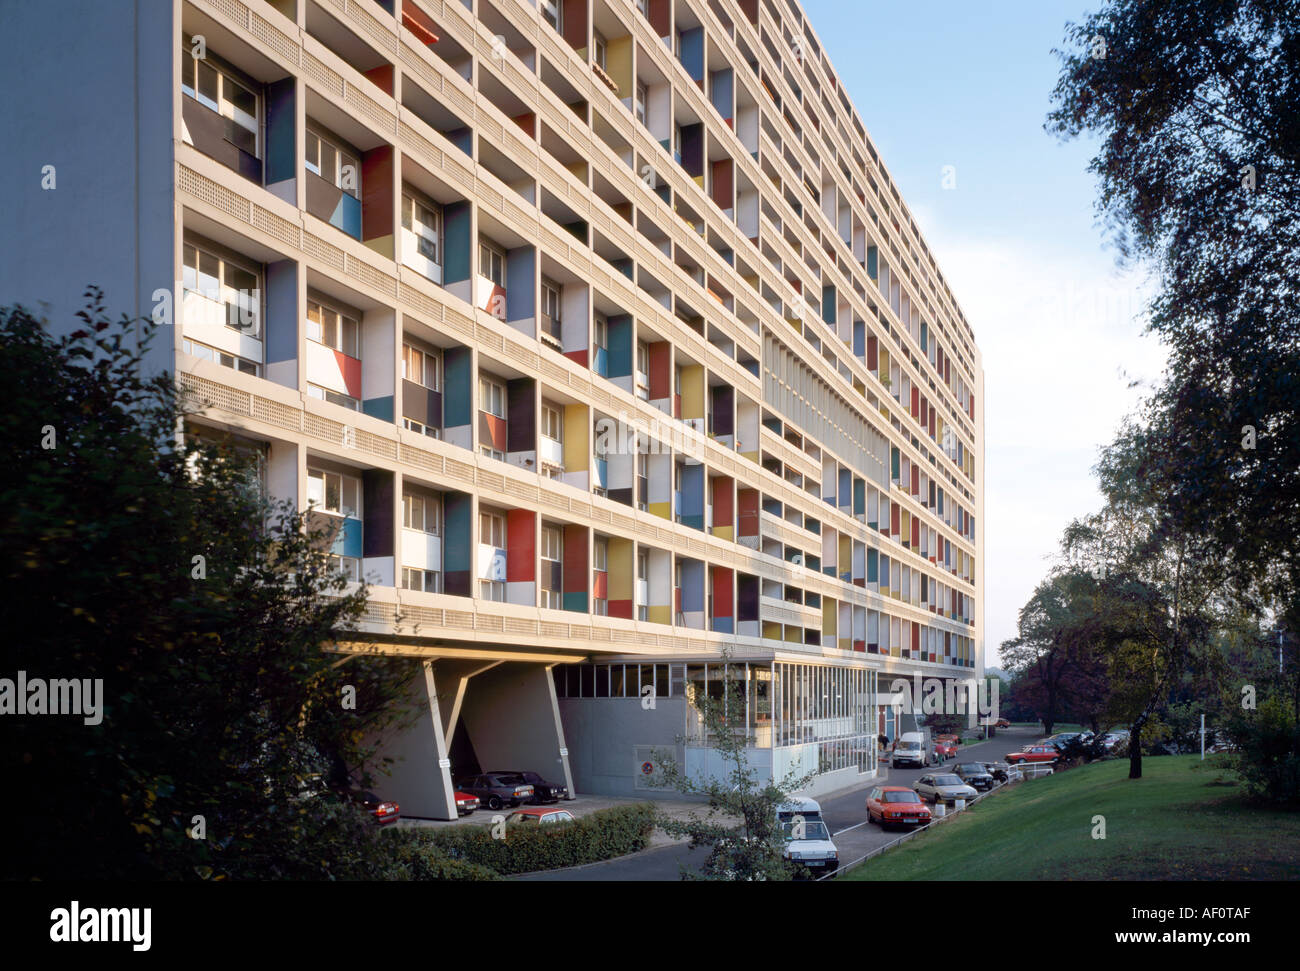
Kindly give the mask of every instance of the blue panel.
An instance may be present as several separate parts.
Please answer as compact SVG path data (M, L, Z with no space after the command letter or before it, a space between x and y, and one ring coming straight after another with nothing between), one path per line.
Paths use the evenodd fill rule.
M585 613L588 609L588 599L586 591L579 591L577 592L565 592L562 596L562 605L564 610Z
M861 320L855 320L853 327L853 354L861 360L866 352L866 340L865 323Z
M444 425L447 429L471 424L473 411L473 382L471 349L464 347L447 348L444 354L445 391L443 399Z
M868 583L877 582L879 578L879 555L877 550L873 549L867 549L867 578Z
M823 321L833 327L836 323L836 305L837 301L836 290L833 285L827 285L823 287L821 314Z
M855 478L853 485L853 509L854 515L865 515L866 509L866 480Z
M444 500L446 534L444 546L444 564L446 569L450 571L470 570L472 561L472 505L471 498L468 494L457 492L448 492Z
M680 32L680 49L679 58L692 80L701 81L704 77L704 32L702 27L696 27L691 29Z
M838 477L838 490L837 492L839 505L843 507L849 506L851 499L851 472L846 468L840 467Z
M876 246L868 246L867 251L867 259L866 264L868 276L873 280L877 280L878 276L878 251Z
M922 321L921 326L921 339L920 344L922 352L928 352L928 326L926 322Z
M393 422L395 413L394 404L394 396L390 395L381 397L366 399L362 402L362 409L364 413L388 422Z
M357 199L345 192L340 194L338 202L328 222L359 240L361 236L361 202Z
M730 69L715 72L711 75L710 96L713 105L724 119L732 118L733 84L733 75Z
M682 470L681 490L682 502L681 512L683 524L692 528L704 530L704 465L685 465Z
M266 89L267 117L266 182L271 184L296 177L298 152L297 154L294 138L295 128L295 105L294 101L295 81L292 76L269 84Z
M704 607L704 564L699 561L692 560L682 562L681 608L683 612L691 612L702 611Z
M265 355L268 363L294 360L297 356L298 308L297 264L289 260L282 260L267 264L266 281L266 297L267 325L265 331Z
M359 520L351 517L342 519L341 526L330 551L337 555L358 558L363 557L363 523Z
M630 376L632 372L633 356L633 318L625 314L608 318L608 371L607 376L613 378Z
M594 475L595 479L594 486L601 488L608 488L609 479L608 476L608 461L605 459L596 459L594 462Z
M536 281L535 277L536 251L532 246L523 246L506 252L506 312L508 320L521 320L536 315Z
M729 617L717 617L712 619L712 631L730 634L734 632L733 622L733 618Z
M474 246L471 236L471 210L468 202L458 202L445 207L443 215L444 231L444 282L448 284L468 280L470 277Z

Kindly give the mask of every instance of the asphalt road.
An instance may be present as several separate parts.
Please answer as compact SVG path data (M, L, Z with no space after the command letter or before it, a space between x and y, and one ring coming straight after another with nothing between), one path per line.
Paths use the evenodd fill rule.
M896 839L903 833L900 829L882 832L881 827L866 822L865 799L868 790L876 785L912 785L927 769L883 769L882 778L867 781L862 786L819 800L823 814L837 847L842 865L856 860L867 853ZM707 852L678 844L654 848L606 862L561 870L540 872L514 878L529 881L675 881L681 879L682 866L693 869L702 864ZM1015 751L1041 737L1040 728L1001 729L993 740L961 747L958 760L1000 761L1006 753ZM951 760L944 764L950 766L956 763Z

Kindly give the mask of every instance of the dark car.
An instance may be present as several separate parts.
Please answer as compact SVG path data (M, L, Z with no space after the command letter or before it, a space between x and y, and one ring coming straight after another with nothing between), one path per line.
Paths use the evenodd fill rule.
M548 781L535 772L528 771L500 770L489 774L501 776L520 776L524 782L533 786L534 790L533 803L540 804L557 801L568 797L569 793L566 786Z
M534 795L534 788L517 773L501 772L489 772L463 780L458 785L458 789L476 797L491 810L498 810L508 805L513 808L532 799Z
M1008 763L992 761L980 763L984 768L993 778L995 782L1004 783L1009 780L1009 775L1008 771L1010 767Z
M995 780L992 774L981 763L975 762L959 763L950 770L961 778L963 782L980 791L986 791L993 788Z

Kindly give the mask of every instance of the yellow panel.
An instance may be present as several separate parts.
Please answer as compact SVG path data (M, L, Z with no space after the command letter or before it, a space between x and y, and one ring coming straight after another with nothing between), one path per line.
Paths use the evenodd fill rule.
M703 418L705 414L704 398L705 376L703 367L699 365L694 365L682 369L682 418Z
M630 35L608 41L606 47L606 71L617 86L620 99L633 97L632 80L632 39Z
M647 617L650 622L662 624L669 624L671 620L671 614L669 605L652 605L647 607Z
M563 414L564 429L563 455L566 472L587 471L590 448L589 439L591 424L588 420L588 411L586 406L581 404L570 404L565 406Z
M717 538L728 541L733 541L733 526L715 526L713 529L713 535Z
M631 600L633 596L633 578L635 570L633 552L633 544L631 540L617 537L610 537L608 547L608 570L609 600Z
M653 515L666 519L671 519L671 502L655 502L653 503L648 503L648 511Z

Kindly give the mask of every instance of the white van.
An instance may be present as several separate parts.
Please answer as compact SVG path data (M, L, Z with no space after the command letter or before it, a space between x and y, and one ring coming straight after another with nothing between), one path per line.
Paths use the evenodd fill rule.
M812 799L793 795L790 800L778 808L777 814L786 842L784 857L788 860L801 863L816 873L834 872L838 867L838 853L822 815L819 803Z
M895 744L891 759L891 767L897 768L903 765L912 765L924 768L927 763L927 751L924 733L919 732L911 732L900 735Z

